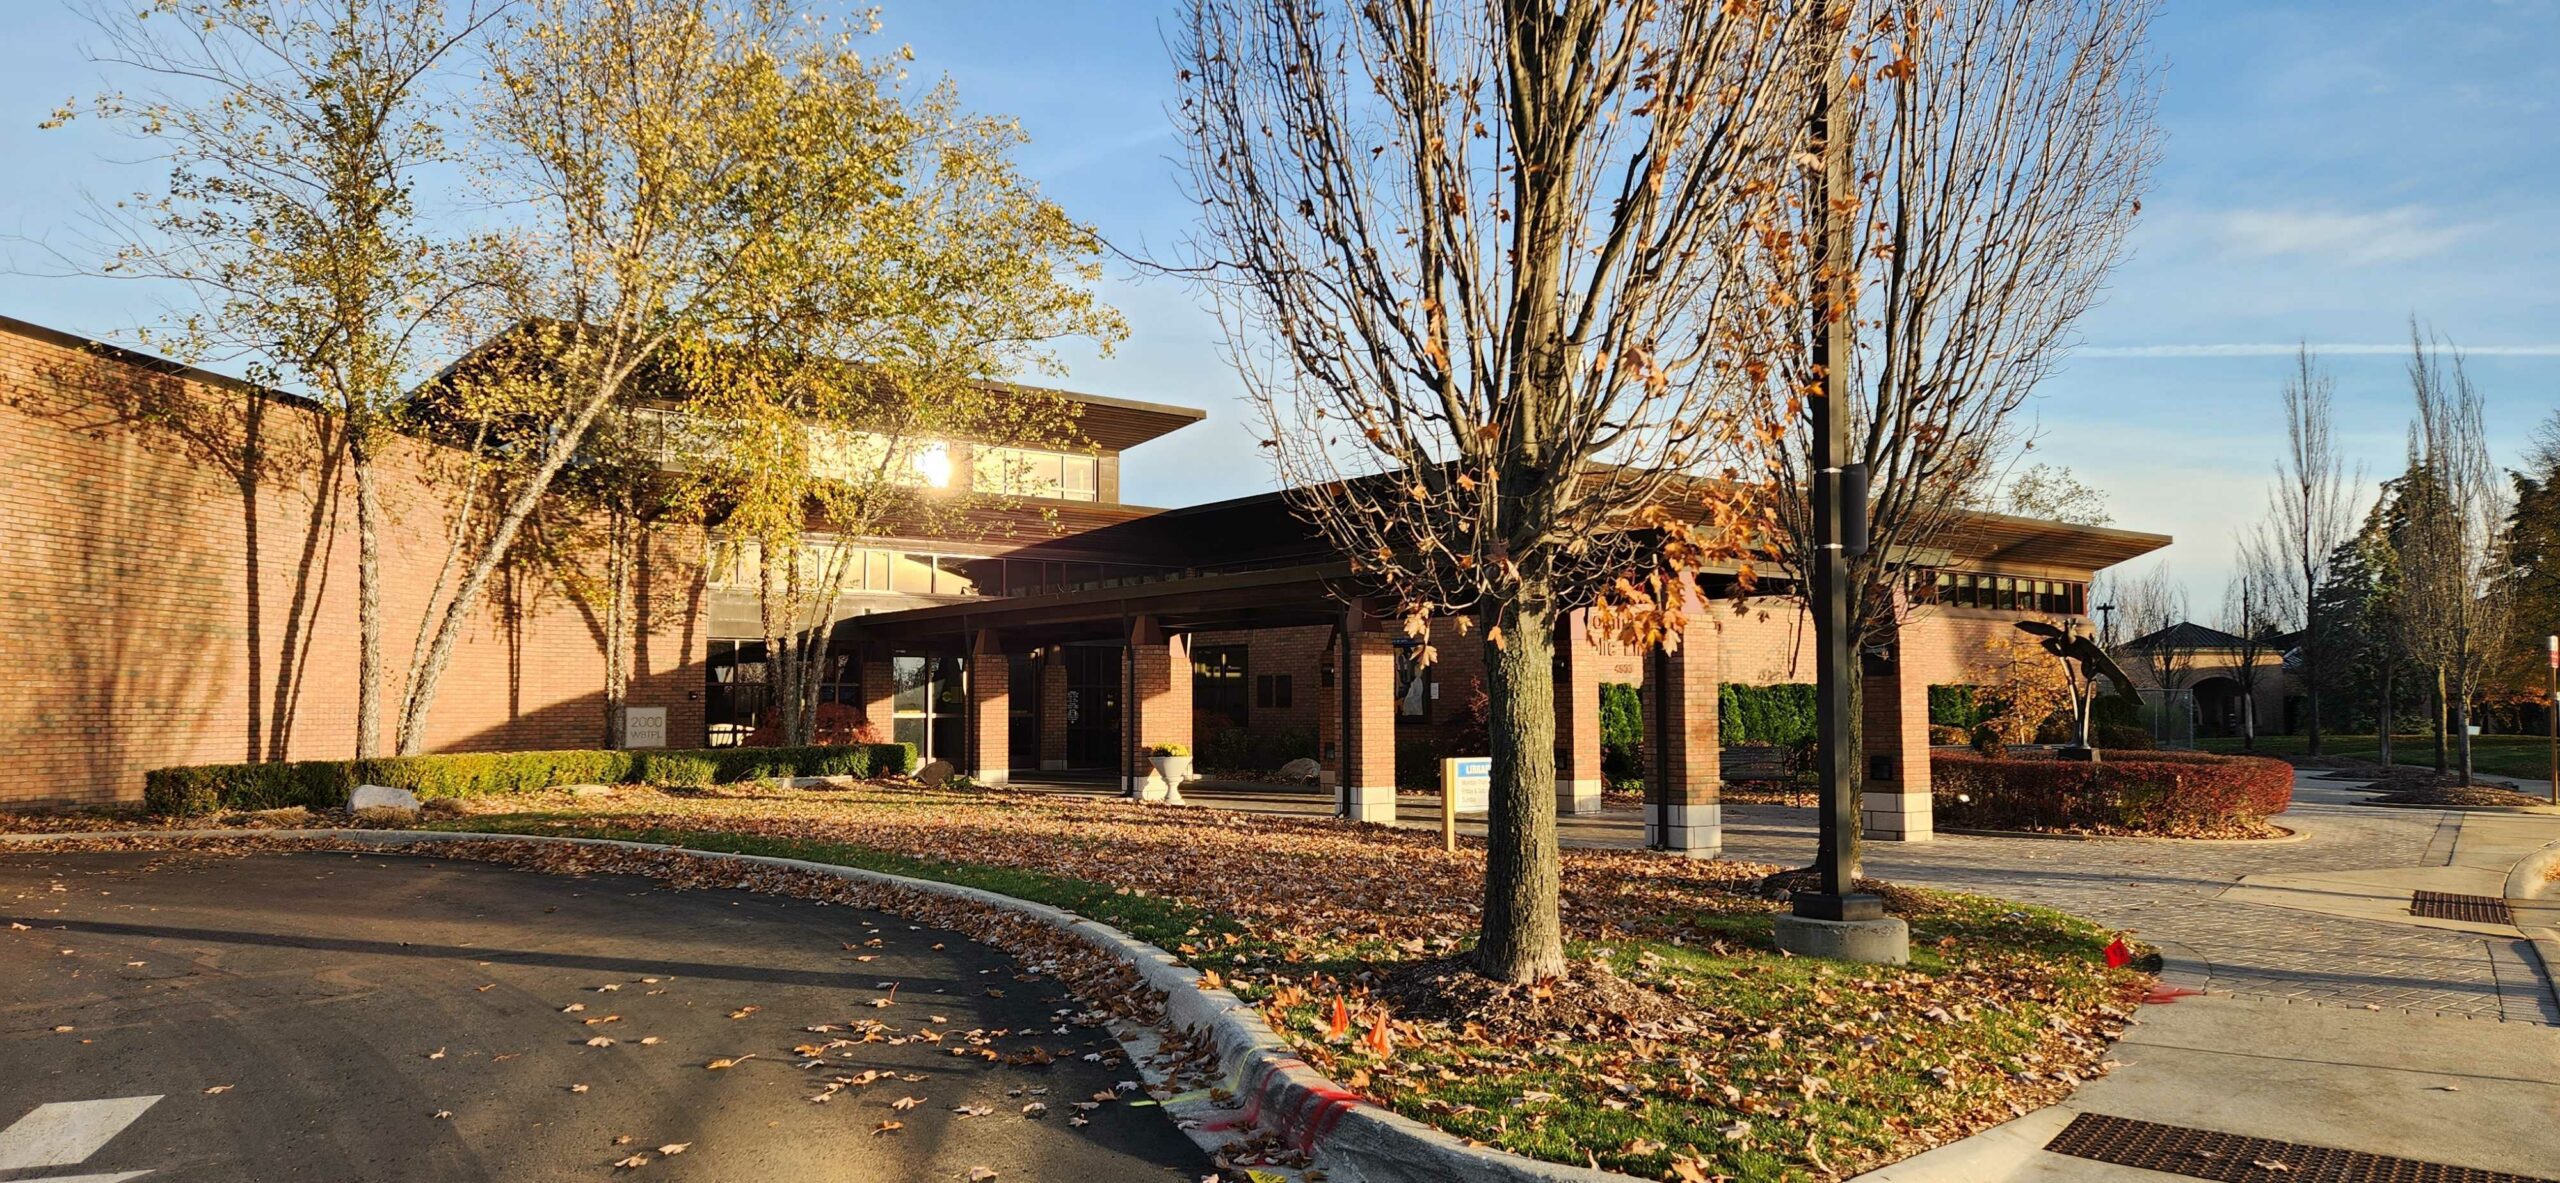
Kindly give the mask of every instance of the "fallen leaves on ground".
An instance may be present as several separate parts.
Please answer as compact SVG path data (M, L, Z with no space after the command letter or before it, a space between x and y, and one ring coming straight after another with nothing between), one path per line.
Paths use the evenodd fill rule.
M2137 976L2096 963L2105 935L2049 912L1969 897L1897 889L1891 907L1912 922L1916 965L1905 971L1783 959L1767 943L1772 904L1750 891L1771 866L1576 849L1564 852L1560 911L1576 959L1677 1002L1670 1014L1629 1021L1602 1015L1536 1034L1504 1034L1461 1016L1428 1020L1397 1011L1371 988L1396 971L1463 954L1480 918L1482 850L1442 853L1436 835L1308 819L1005 792L939 793L908 788L797 790L755 784L673 794L634 790L603 801L549 793L504 803L524 812L469 818L476 829L634 838L814 858L979 883L998 871L1005 889L1100 918L1163 946L1252 1003L1313 1067L1388 1107L1456 1134L1541 1158L1670 1179L1834 1177L1853 1173L1977 1131L2051 1101L2096 1074ZM679 887L739 887L877 909L957 931L1037 965L1098 1010L1152 1026L1161 1002L1118 960L1018 914L890 886L658 852L491 843L448 846L442 853L569 873L637 873ZM1215 1070L1214 1051L1192 1046L1175 1055L1180 1070ZM947 1050L994 1060L997 1050L954 1038Z

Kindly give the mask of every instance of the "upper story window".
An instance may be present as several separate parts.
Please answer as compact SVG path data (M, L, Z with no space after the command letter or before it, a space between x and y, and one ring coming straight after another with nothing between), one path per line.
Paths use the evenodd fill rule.
M974 449L972 489L979 492L1080 501L1099 501L1100 459L1095 454L1023 448L982 446Z
M1922 584L1922 600L1948 606L1982 608L2051 615L2085 615L2087 611L2087 585L2079 582L2036 579L1984 573L1967 573L1940 571L1932 584Z

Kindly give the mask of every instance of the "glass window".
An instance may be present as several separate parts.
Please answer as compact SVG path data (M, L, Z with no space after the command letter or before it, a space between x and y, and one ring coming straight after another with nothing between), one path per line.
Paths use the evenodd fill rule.
M975 491L1019 496L1089 501L1098 500L1099 458L1093 454L1038 449L982 446L974 449L971 479Z
M1430 716L1434 685L1430 668L1422 660L1424 645L1399 641L1396 652L1397 708L1399 721L1427 722Z
M936 571L934 586L935 594L950 595L980 595L979 579L975 571L983 569L983 565L994 561L961 556L945 555L933 560Z
M930 594L934 591L934 561L931 555L905 553L890 555L890 589L901 594L921 595Z
M893 658L893 674L894 682L893 711L897 714L921 714L927 711L931 698L930 679L932 668L930 659L920 656L899 655Z
M1247 692L1247 649L1239 645L1197 647L1193 655L1193 706L1196 737L1207 738L1222 729L1247 726L1249 719Z

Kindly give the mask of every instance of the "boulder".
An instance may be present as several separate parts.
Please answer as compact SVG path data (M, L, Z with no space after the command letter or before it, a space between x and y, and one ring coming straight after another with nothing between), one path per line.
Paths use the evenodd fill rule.
M573 797L582 798L600 798L616 796L619 790L613 786L598 784L574 785L568 790Z
M1277 770L1277 775L1291 781L1312 782L1318 779L1322 770L1320 762L1312 758L1301 757L1287 762Z
M925 787L938 789L944 787L954 776L956 769L952 763L943 759L935 759L923 765L916 773L916 779Z
M360 812L377 809L392 809L414 814L421 809L420 799L411 791L383 786L367 784L358 786L351 795L348 805L351 811Z

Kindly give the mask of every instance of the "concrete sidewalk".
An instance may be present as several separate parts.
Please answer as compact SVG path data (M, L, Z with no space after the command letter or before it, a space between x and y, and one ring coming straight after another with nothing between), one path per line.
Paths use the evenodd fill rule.
M2138 1183L2169 1178L2150 1170L2105 1164L2046 1151L2043 1147L2081 1112L2538 1177L2560 1177L2560 1139L2551 1133L2560 1113L2560 1028L2417 1017L2228 997L2193 997L2145 1008L2112 1055L2121 1065L2107 1077L2082 1085L2067 1101L1859 1178L1870 1183Z

